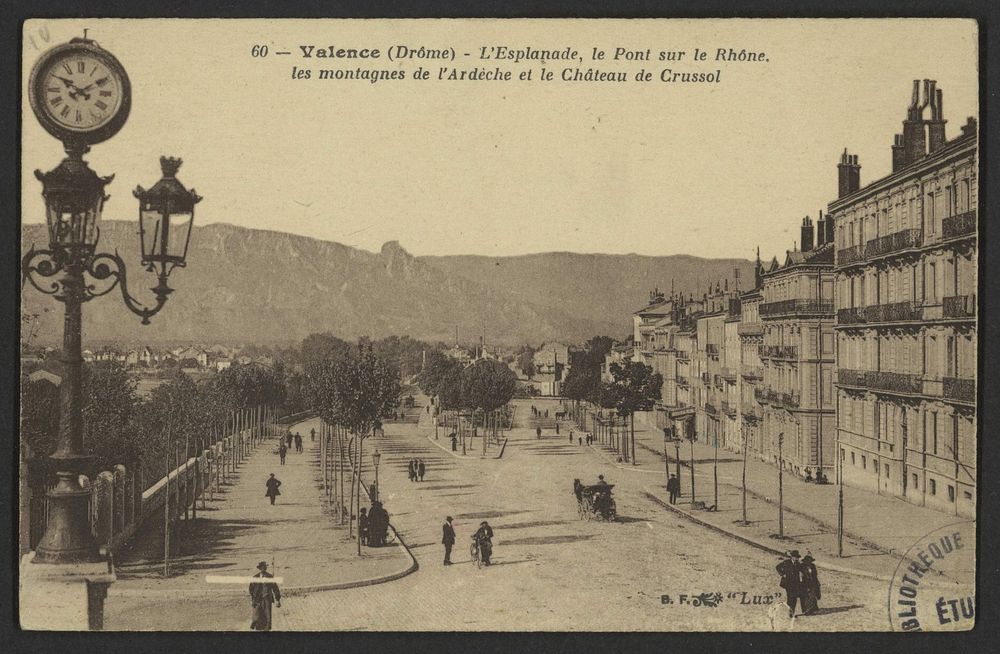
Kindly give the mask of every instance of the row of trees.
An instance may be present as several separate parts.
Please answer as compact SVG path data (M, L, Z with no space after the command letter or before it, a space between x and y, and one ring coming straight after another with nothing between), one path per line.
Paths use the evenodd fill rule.
M631 452L625 451L625 458L635 461L634 413L651 410L661 394L663 380L661 375L645 364L633 361L613 362L609 367L611 381L602 380L602 371L606 356L614 346L614 340L605 336L595 336L580 350L573 353L571 369L563 385L563 395L575 401L584 401L605 409L614 409L618 416L628 419L630 432Z
M206 380L197 383L180 371L174 371L143 400L136 391L136 382L119 362L95 362L84 366L83 397L84 439L85 449L95 457L98 469L107 469L119 463L139 471L148 486L162 475L165 458L181 446L192 455L197 447L207 445L233 426L234 416L238 411L264 406L280 407L285 401L284 373L279 369L270 369L255 365L234 366ZM21 380L21 436L35 458L42 459L54 450L58 437L60 403L58 386L45 378L33 381L26 375Z
M428 356L427 368L418 376L418 382L422 390L427 394L438 398L440 408L446 410L478 410L486 413L504 406L513 398L518 386L517 377L509 367L500 361L483 359L464 367L458 361L447 356L440 352L435 352Z

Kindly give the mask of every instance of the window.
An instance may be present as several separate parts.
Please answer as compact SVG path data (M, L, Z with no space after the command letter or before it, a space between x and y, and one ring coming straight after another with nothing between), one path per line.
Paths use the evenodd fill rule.
M867 470L866 459L866 458L863 454L861 457L862 465L863 469Z
M971 501L972 497L972 493L969 491L964 491L964 496L965 500L970 501Z
M851 454L851 460L852 466L856 466L855 452L852 451Z
M948 496L949 502L954 502L955 500L955 489L953 485L948 485Z
M888 479L890 478L890 471L889 466L888 464L884 464L884 470L885 478Z
M846 452L845 451L842 447L840 452L841 454L841 461L843 462L845 459Z
M919 489L919 479L918 474L914 473L912 475L912 484L914 489Z
M929 481L930 487L930 491L931 495L936 495L936 480L932 479Z

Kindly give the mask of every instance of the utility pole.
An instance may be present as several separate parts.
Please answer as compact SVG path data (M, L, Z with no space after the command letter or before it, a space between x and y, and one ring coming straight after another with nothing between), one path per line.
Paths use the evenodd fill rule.
M778 442L779 464L778 469L779 499L778 510L779 538L784 538L783 519L783 450L784 432L778 434Z
M747 504L746 500L747 496L746 475L748 448L748 437L747 430L744 426L742 429L743 435L743 456L742 479L742 520L744 525L748 525L749 523L747 515Z
M714 494L714 505L717 511L718 509L718 436L718 430L716 430L714 442L715 443L714 452L713 474Z
M690 468L691 490L692 495L691 499L692 507L695 501L695 476L694 455L694 451L693 447L694 443L694 438L692 437L688 439L690 444Z

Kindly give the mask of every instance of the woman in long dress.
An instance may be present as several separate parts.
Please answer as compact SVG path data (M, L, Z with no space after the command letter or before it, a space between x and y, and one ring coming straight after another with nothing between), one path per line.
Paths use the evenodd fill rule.
M817 569L814 563L814 558L807 554L802 560L801 567L802 589L802 596L801 600L803 613L807 615L815 613L818 609L818 601L821 597L821 592Z

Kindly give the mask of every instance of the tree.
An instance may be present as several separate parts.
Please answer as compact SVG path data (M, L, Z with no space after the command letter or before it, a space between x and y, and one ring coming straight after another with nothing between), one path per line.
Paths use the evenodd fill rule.
M462 373L462 380L463 396L469 407L487 412L491 411L507 404L511 399L517 387L517 378L511 369L499 361L489 360L480 360L464 369Z
M453 381L461 373L462 367L458 361L448 356L439 350L433 350L428 353L426 365L418 377L418 384L425 393L430 396L441 396L443 386Z
M653 408L655 401L659 399L663 380L659 373L654 373L651 367L640 362L628 361L621 363L612 363L610 369L613 379L607 390L619 415L627 418L630 424L631 454L633 465L635 459L634 412L639 411L647 411ZM624 453L628 459L628 452Z
M533 359L534 355L534 352L530 346L525 346L517 355L517 366L529 380L536 372Z
M573 351L571 357L571 367L562 388L565 396L578 401L589 401L595 404L603 406L602 397L604 391L601 375L606 355L610 352L614 344L614 340L606 336L595 336L588 341L581 350Z

